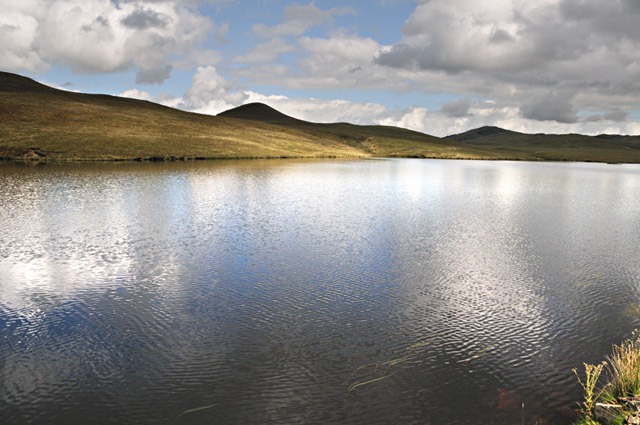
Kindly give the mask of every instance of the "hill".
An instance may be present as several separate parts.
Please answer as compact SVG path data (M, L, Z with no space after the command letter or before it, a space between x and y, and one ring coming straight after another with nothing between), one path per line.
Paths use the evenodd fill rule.
M449 140L456 141L466 145L488 150L501 152L505 155L520 159L531 160L593 161L600 162L625 163L640 163L640 136L605 135L591 136L576 134L529 134L506 130L496 127L482 127L462 133L445 137Z
M467 159L496 159L500 157L499 153L457 142L453 140L447 140L415 131L397 127L376 125L357 125L346 123L316 123L305 121L288 116L266 105L258 103L249 103L218 114L219 117L229 117L250 122L259 122L277 124L281 126L309 133L318 137L336 139L371 156L384 157L401 157Z
M182 158L223 158L364 156L364 153L334 139L315 137L307 133L257 122L250 125L237 120L186 112L144 101L105 95L93 95L69 92L45 86L25 77L7 73L0 73L0 158L15 159L29 158L44 160L116 160Z
M291 118L263 104L252 104L215 116L192 113L174 109L146 101L111 96L76 93L52 88L15 74L0 72L0 159L30 159L44 161L89 160L146 160L188 158L209 159L220 158L340 157L391 156L422 156L456 158L475 158L488 157L480 149L395 127L356 126L349 124L315 124Z
M15 74L0 72L0 159L52 161L103 160L144 160L181 159L313 157L398 157L536 160L560 160L640 163L640 136L533 135L514 132L494 127L484 127L444 138L396 127L342 123L325 124L308 122L288 116L264 104L255 103L241 106L214 116L186 112L145 101L113 96L76 93L52 88Z
M217 115L220 117L243 119L279 125L290 125L288 126L308 124L307 122L297 119L282 113L271 107L265 104L259 103L249 103L223 112Z
M619 163L640 163L640 137L611 135L590 136L575 134L556 135L552 134L529 134L508 130L493 126L485 126L443 138L439 138L414 131L396 127L376 126L358 126L346 123L330 124L311 123L290 117L265 105L257 104L248 104L223 112L219 116L232 117L249 121L274 123L328 137L338 137L348 144L376 156L395 157L410 157L527 160L608 162Z
M445 137L452 140L463 141L467 142L474 139L485 138L493 138L497 136L501 136L507 134L515 135L516 134L524 134L508 130L493 126L485 126L478 128L466 131L466 132L454 135L449 136Z

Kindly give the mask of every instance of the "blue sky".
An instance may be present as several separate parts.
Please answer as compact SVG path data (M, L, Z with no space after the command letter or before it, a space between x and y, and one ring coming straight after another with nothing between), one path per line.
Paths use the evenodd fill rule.
M377 0L366 2L309 1L169 0L5 0L0 15L0 70L23 74L45 83L70 90L136 97L195 112L214 114L247 102L261 101L293 116L318 122L347 121L354 123L396 125L442 136L485 125L496 125L517 131L640 134L640 33L635 29L640 19L640 3L636 0L542 0L535 2L520 0Z

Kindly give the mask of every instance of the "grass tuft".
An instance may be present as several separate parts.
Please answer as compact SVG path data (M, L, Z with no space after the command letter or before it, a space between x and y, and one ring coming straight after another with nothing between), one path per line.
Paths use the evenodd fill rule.
M611 355L605 356L606 360L597 365L585 364L585 379L581 379L577 369L572 369L584 391L584 401L579 405L582 416L574 425L598 425L599 423L594 417L593 411L596 401L624 405L624 399L628 397L635 397L640 396L640 330L633 330L632 337L625 340L619 345L613 345ZM607 382L599 389L595 388L605 366L607 373ZM619 417L613 422L614 424L623 423L629 413L624 408Z
M631 397L640 395L640 331L634 330L632 337L624 341L619 345L613 345L612 354L606 357L608 362L607 367L609 378L609 382L607 390L607 396L611 398L627 397Z

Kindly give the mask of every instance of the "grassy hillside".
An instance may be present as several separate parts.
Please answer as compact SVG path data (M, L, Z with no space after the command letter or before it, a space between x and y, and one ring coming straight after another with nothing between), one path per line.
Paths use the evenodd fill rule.
M73 93L54 89L14 74L0 73L0 158L9 159L28 158L46 160L84 160L190 158L222 158L364 156L363 152L332 138L318 137L305 132L258 122L247 123L239 120L185 112L144 101L109 96Z
M286 116L264 105L254 105L250 108L256 120L239 119L223 115L218 117L181 111L145 101L102 95L81 94L54 89L18 75L0 72L0 159L65 160L127 160L138 159L324 157L405 156L417 156L476 157L477 148L462 149L457 142L448 142L423 134L400 129L352 126L348 124L322 125L307 123Z
M265 105L259 104L249 104L224 112L218 116L262 122L268 122L328 137L338 137L348 144L375 156L388 157L414 157L525 160L568 161L585 161L627 163L640 163L640 137L607 135L589 136L574 134L560 135L528 134L487 126L443 138L439 138L421 133L396 127L374 126L357 126L345 123L333 124L321 124L306 122L289 117Z
M595 136L589 136L577 134L566 134L562 135L550 134L526 134L502 129L495 127L483 127L445 138L479 148L495 151L499 151L505 155L520 159L531 160L595 161L600 162L625 163L640 163L640 136L603 135Z
M484 127L444 138L440 138L402 128L385 126L362 126L345 123L325 124L306 122L283 114L264 104L248 104L214 116L185 112L144 101L112 96L75 93L55 89L18 75L0 72L0 159L51 161L82 160L111 160L204 158L352 157L400 157L588 161L640 163L640 136L529 135L492 127Z
M346 123L334 123L328 124L307 122L290 117L266 105L257 103L251 103L220 113L218 117L232 118L252 122L266 122L312 134L318 137L338 140L370 156L385 157L405 157L438 158L496 159L501 157L501 153L479 147L466 145L452 140L447 140L415 131L396 127L375 125L365 126Z

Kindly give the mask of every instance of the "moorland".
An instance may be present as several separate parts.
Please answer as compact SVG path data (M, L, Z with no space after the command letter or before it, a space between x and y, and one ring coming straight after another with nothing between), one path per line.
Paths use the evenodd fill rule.
M0 160L55 161L164 160L186 159L374 157L387 157L551 161L586 161L624 163L640 163L640 136L606 135L591 136L576 134L526 134L494 127L484 127L442 138L398 127L375 125L356 125L348 123L313 123L288 116L264 104L254 103L241 106L214 116L189 112L146 101L107 95L77 93L53 88L16 74L0 72Z

